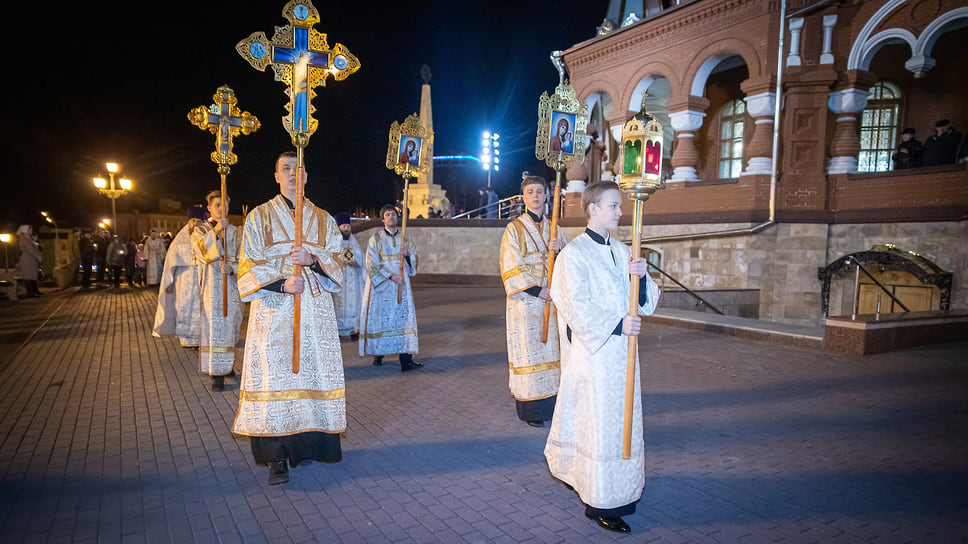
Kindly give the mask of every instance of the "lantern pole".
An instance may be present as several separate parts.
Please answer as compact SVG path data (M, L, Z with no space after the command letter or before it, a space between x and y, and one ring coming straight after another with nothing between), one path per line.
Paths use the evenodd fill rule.
M622 133L622 152L623 164L620 176L620 187L633 202L633 236L631 254L633 261L641 256L641 231L644 204L659 186L661 179L661 169L663 137L662 126L652 117L644 125L638 118L634 117L625 124ZM627 460L631 458L631 440L634 412L636 363L637 359L638 335L630 335L628 341L626 372L622 451L622 458ZM630 273L629 315L638 317L639 313L639 286L641 278ZM643 92L642 113L645 113L645 96Z

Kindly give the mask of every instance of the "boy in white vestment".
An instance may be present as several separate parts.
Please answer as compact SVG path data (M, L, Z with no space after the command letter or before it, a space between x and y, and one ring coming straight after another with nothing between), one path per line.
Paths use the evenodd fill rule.
M352 341L358 340L359 322L365 278L365 256L356 238L352 233L349 213L341 212L334 216L342 237L341 246L342 250L336 260L342 265L344 279L341 291L332 295L336 311L339 334L342 337L349 336Z
M586 507L585 515L606 530L627 533L630 529L621 516L632 514L644 488L645 479L643 426L640 388L636 387L630 460L622 459L622 441L628 337L640 333L642 320L636 315L629 315L630 274L640 277L639 315L651 315L658 301L660 291L647 272L647 262L644 258L630 259L629 247L610 238L609 230L617 228L621 214L622 194L615 182L601 182L587 187L581 200L588 224L585 232L571 241L562 251L555 263L551 294L558 311L558 322L561 345L561 382L545 452L551 474L572 487ZM638 359L636 360L635 383L640 384Z
M558 389L560 372L557 322L553 305L550 310L547 341L542 343L542 335L546 302L550 300L547 269L549 250L560 251L566 244L560 232L551 240L551 220L544 217L546 195L546 181L539 176L526 176L520 186L527 211L508 224L501 241L500 264L502 279L507 294L506 319L509 368L509 388L516 402L518 418L535 427L544 427L544 422L552 418Z
M252 210L245 219L238 269L238 287L242 301L250 303L248 325L239 396L239 407L232 433L248 436L255 463L269 467L268 484L273 485L289 482L289 468L315 461L333 463L342 460L340 434L346 429L346 408L343 366L331 293L339 291L343 279L341 268L333 258L340 250L340 233L332 217L307 199L302 202L302 225L296 226L294 202L297 186L306 184L305 169L297 181L297 155L287 151L276 160L275 179L280 187L280 194ZM301 295L298 307L300 313L299 372L293 372L295 294ZM296 247L294 243L297 227L303 232L302 246Z
M382 366L384 355L398 353L401 371L409 371L423 367L412 356L418 352L418 340L417 325L410 280L417 273L417 255L410 239L402 240L398 224L398 213L395 207L386 204L379 211L385 227L376 232L369 241L366 256L366 268L367 276L362 304L361 327L359 338L359 356L374 355L373 366ZM404 265L401 270L401 258ZM401 295L398 303L398 291Z
M192 246L199 273L201 319L200 334L200 371L212 377L212 390L224 391L224 377L233 374L235 350L242 318L242 307L237 282L238 257L240 248L240 230L227 220L228 201L223 211L221 192L216 190L209 193L206 197L210 220L199 225L191 234ZM223 302L227 298L227 315L223 316ZM225 291L223 294L223 271L225 275Z
M168 248L164 263L159 292L159 298L152 335L156 337L175 335L183 347L198 348L200 332L200 305L198 271L191 245L191 234L197 226L205 221L208 212L201 206L192 206L189 210L188 223L179 231Z

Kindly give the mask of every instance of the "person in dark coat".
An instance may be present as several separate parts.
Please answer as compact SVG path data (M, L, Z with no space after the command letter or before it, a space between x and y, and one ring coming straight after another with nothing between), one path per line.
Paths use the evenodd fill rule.
M126 252L124 256L124 269L126 282L128 283L129 287L134 287L135 283L134 279L135 275L135 261L138 249L134 239L132 238L126 243Z
M91 276L95 255L95 249L91 230L85 229L82 234L79 244L82 273L81 287L87 289L91 287Z
M905 128L902 133L901 140L898 144L892 157L895 170L917 168L921 166L923 149L921 142L915 138L915 128Z
M942 119L935 124L935 133L928 137L924 145L922 166L932 166L954 164L958 161L959 151L963 151L962 140L962 134L953 128L948 119Z
M113 236L110 243L107 248L107 264L111 270L111 277L114 287L120 287L121 279L121 274L127 251L126 246L123 244L118 236Z
M94 236L95 256L95 264L96 268L95 279L96 283L102 283L105 278L105 270L107 267L106 259L107 255L107 248L110 241L110 237L107 230L102 229Z

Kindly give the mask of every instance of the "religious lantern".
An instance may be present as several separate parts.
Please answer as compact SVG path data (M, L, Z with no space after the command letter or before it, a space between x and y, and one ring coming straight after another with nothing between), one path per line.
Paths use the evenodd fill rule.
M622 133L622 167L620 177L620 188L633 200L643 202L659 187L661 180L661 172L663 137L663 126L654 118L646 114L646 120L634 117L625 124Z
M633 259L639 259L641 252L641 232L644 202L658 189L661 181L661 168L663 137L663 130L661 124L645 112L645 95L643 95L642 108L642 115L633 117L624 125L622 133L622 165L619 184L621 189L633 202L633 238L631 252ZM635 396L635 363L637 359L637 335L629 336L627 358L625 408L623 430L622 459L630 460L633 410L633 404ZM632 275L630 282L629 315L638 315L639 277Z

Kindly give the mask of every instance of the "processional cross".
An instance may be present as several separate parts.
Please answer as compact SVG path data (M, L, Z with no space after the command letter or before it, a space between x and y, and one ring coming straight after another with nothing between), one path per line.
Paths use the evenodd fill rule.
M291 24L276 29L270 42L262 31L254 33L236 45L236 51L255 68L261 71L272 65L276 80L287 85L288 102L286 106L288 113L282 121L297 150L296 193L294 203L295 211L294 215L295 231L294 247L301 247L303 239L303 188L300 182L304 174L304 151L311 135L317 130L318 122L311 115L316 111L312 104L316 86L325 86L327 77L331 75L339 82L360 69L360 62L341 43L329 48L326 34L318 32L312 27L320 20L319 13L310 0L291 0L285 4L282 14ZM299 373L300 331L300 294L294 294L293 352L293 373ZM302 274L302 265L295 265L293 273L298 276Z
M221 175L220 198L223 222L228 220L228 203L226 184L226 178L230 171L230 166L236 163L238 159L233 152L233 137L242 134L247 135L257 131L260 126L259 120L248 112L240 112L233 90L226 85L221 85L213 96L214 103L210 106L199 106L191 110L188 115L189 121L202 130L207 130L216 135L216 150L211 153L211 160L218 165L218 171ZM222 279L223 318L228 315L227 288L227 276L223 266ZM222 241L224 259L228 257L225 237L223 234Z

